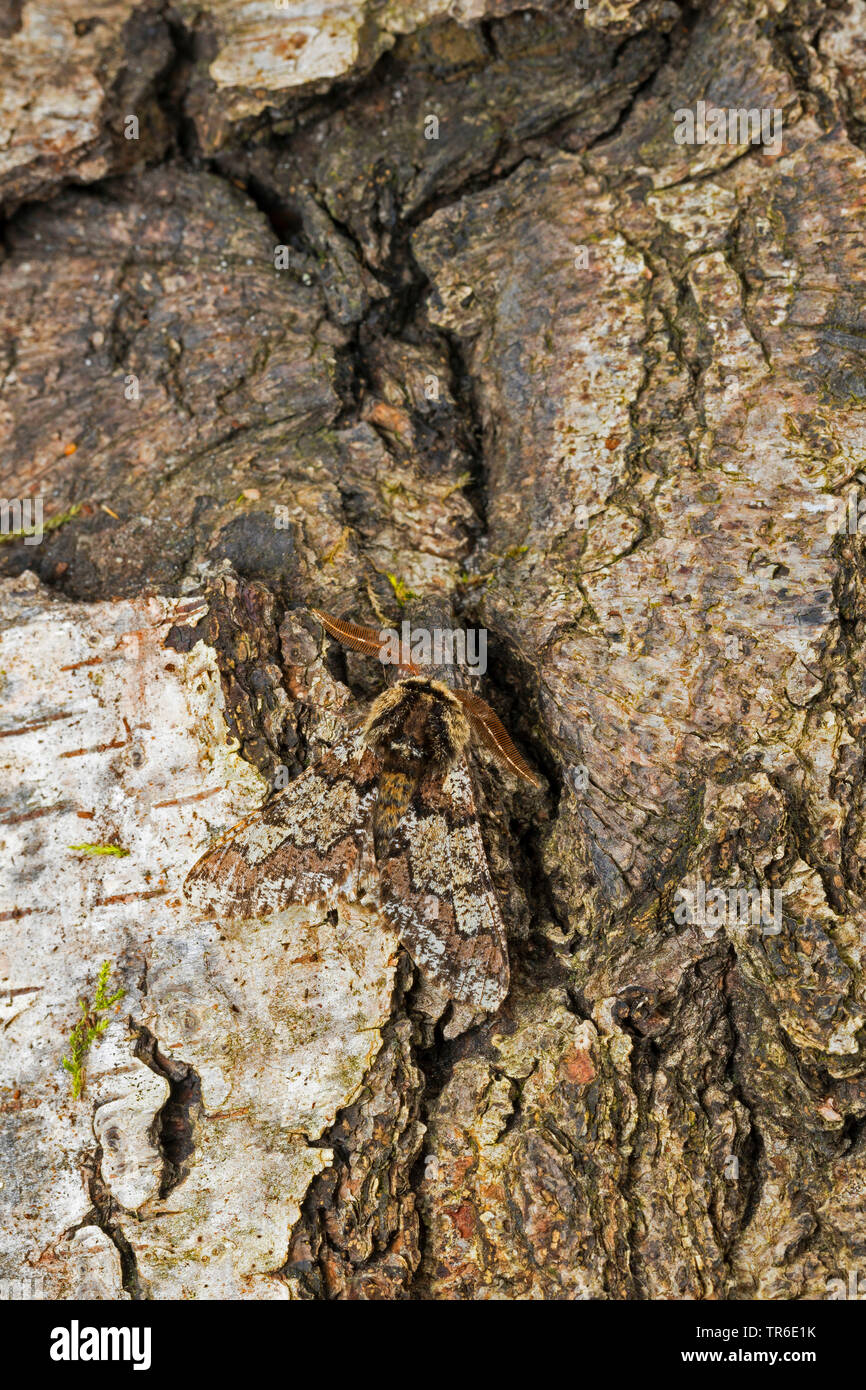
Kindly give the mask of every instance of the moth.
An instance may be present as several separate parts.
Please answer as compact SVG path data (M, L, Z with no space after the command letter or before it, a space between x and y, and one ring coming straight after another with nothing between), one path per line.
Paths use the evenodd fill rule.
M333 747L271 800L226 833L190 870L183 886L194 905L244 917L267 915L297 903L332 910L340 898L375 904L395 928L418 969L452 999L491 1013L500 1006L509 988L509 965L505 931L479 827L467 750L473 734L512 772L538 786L538 781L491 708L473 692L450 687L422 673L402 652L399 679L375 699L361 728ZM327 632L352 649L382 658L384 641L378 631L311 611Z

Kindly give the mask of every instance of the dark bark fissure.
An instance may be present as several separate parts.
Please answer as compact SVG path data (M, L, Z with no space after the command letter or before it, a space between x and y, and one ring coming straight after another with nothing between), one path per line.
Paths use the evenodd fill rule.
M167 1056L161 1051L154 1035L143 1025L133 1025L136 1036L134 1056L169 1083L169 1095L155 1118L155 1138L163 1158L163 1168L158 1197L163 1200L188 1177L195 1150L195 1130L197 1121L202 1112L201 1080L193 1068L182 1060Z
M120 1259L122 1288L133 1301L147 1300L150 1295L147 1287L140 1278L134 1251L123 1230L121 1220L126 1214L108 1189L103 1179L101 1169L103 1153L102 1146L98 1145L93 1151L85 1155L82 1162L82 1174L85 1180L92 1207L83 1219L64 1233L66 1239L70 1239L78 1230L95 1225L104 1233L116 1248Z

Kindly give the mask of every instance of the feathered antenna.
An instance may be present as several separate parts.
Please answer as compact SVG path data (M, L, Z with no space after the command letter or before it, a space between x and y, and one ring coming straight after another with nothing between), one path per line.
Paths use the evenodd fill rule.
M503 765L535 786L539 786L540 782L516 748L498 717L489 705L477 695L467 690L455 689L453 693L461 703L466 713L471 727L481 741Z
M382 640L381 631L376 629L329 616L316 609L310 609L313 615L329 633L345 646L383 661L382 653L389 644ZM398 668L418 675L418 668L407 656L407 660L402 660L398 663ZM389 664L389 659L385 658L382 664ZM405 655L401 646L401 656Z

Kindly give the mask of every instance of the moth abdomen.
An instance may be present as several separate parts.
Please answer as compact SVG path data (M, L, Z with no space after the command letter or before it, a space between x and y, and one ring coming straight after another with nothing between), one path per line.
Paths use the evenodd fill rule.
M417 785L418 777L401 772L384 771L379 775L378 794L373 813L373 829L375 853L378 862L384 858L395 831L401 822L412 800Z

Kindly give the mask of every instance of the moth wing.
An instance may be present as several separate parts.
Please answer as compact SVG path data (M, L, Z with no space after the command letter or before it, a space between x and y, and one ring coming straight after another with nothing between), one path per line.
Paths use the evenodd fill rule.
M296 904L333 907L339 897L356 899L376 877L371 816L377 793L378 761L357 736L330 749L313 767L300 774L285 790L229 830L193 865L184 882L184 893L194 905L238 916L263 916Z
M400 933L403 942L419 969L455 999L491 1013L498 1009L509 989L509 969L506 936L478 823L470 773L465 760L458 761L444 777L431 771L423 775L408 807L392 837L385 862L379 865L383 912Z

